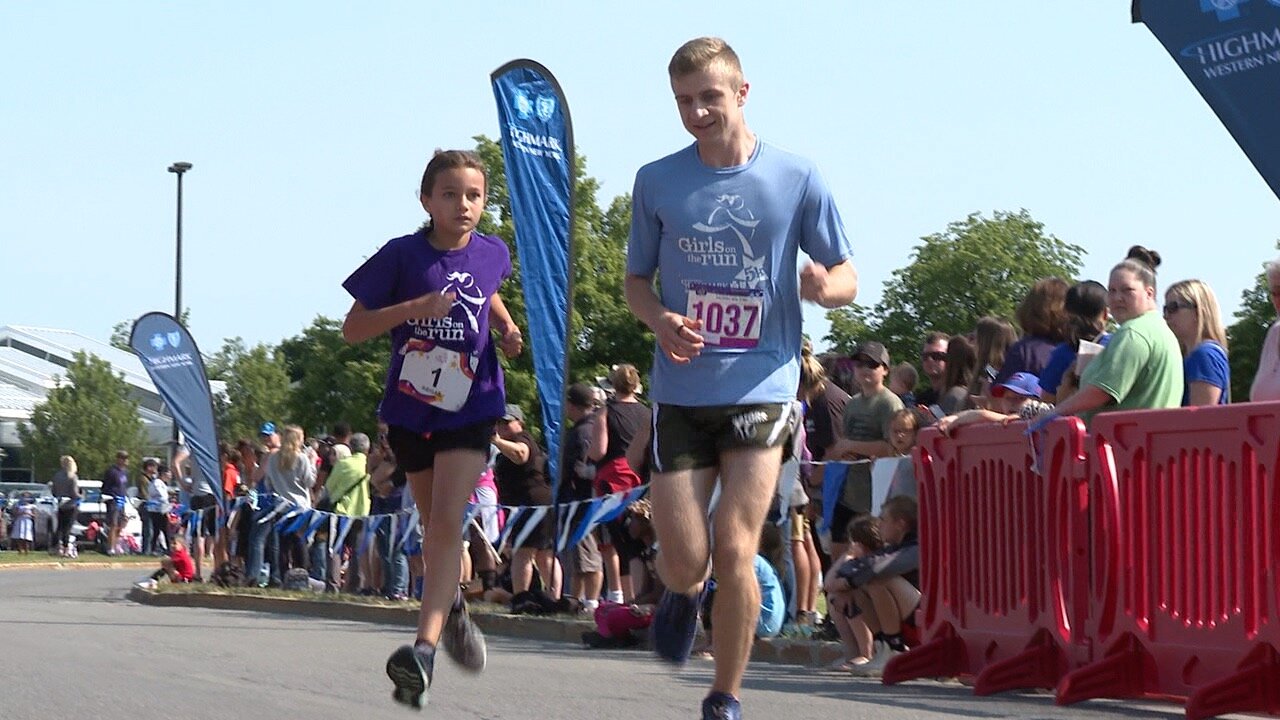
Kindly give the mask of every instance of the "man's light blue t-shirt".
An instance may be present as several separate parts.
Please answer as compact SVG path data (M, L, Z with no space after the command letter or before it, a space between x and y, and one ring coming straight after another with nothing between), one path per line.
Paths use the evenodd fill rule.
M784 402L794 398L798 387L802 321L797 273L798 251L802 250L815 262L830 267L850 258L852 251L833 198L812 162L759 140L752 156L743 166L712 168L700 162L695 144L641 168L635 179L627 273L645 278L657 275L661 302L668 309L702 321L707 342L701 354L686 365L673 364L660 350L655 354L650 396L658 403L699 406Z

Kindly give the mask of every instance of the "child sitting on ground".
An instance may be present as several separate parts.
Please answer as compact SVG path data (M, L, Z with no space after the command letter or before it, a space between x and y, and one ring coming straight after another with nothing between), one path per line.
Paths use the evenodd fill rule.
M885 544L880 550L833 565L823 585L836 605L848 608L850 603L861 611L858 616L873 634L872 653L866 662L851 661L855 675L878 676L889 659L908 650L908 641L904 634L905 629L914 629L914 614L920 603L920 593L918 589L919 551L917 536L917 504L914 498L900 494L884 502L878 527Z
M185 539L179 536L173 538L169 556L162 558L160 569L153 573L148 579L137 584L142 587L154 587L161 578L166 578L173 583L187 583L192 581L195 576L195 570L194 561L187 549Z
M849 673L870 659L872 652L872 634L861 616L861 609L852 601L851 592L827 592L827 601L830 619L835 628L843 650L842 656L830 665L830 669ZM849 522L844 534L848 549L843 555L833 558L829 573L847 562L874 554L882 549L884 544L880 535L877 518L869 514L859 514Z
M1041 390L1037 376L1028 373L1020 372L1014 374L1002 383L994 385L990 389L992 409L973 409L944 417L937 423L937 427L944 435L949 434L954 428L968 424L984 422L1000 422L1006 425L1019 420L1033 420L1053 412L1054 406L1040 400Z
M583 643L592 648L615 648L632 647L640 643L643 633L651 625L655 608L665 589L658 576L654 564L656 556L656 536L652 522L652 508L649 500L643 499L632 504L625 513L622 526L631 537L643 547L639 557L640 565L633 568L633 582L638 583L637 592L631 604L622 604L606 601L601 602L593 613L598 630L582 633ZM643 574L636 573L642 566Z

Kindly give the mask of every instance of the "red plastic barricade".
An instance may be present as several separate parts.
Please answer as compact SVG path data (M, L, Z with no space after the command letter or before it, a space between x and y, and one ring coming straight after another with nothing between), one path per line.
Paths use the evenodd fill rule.
M1058 703L1065 704L1096 697L1129 697L1147 694L1186 696L1188 718L1243 711L1280 712L1280 623L1277 584L1280 580L1280 535L1277 482L1280 471L1280 402L1159 411L1103 413L1092 424L1093 562L1089 634L1097 644L1097 662L1069 674L1058 686Z
M1083 423L1073 417L1051 423L1037 452L1025 434L1026 423L959 427L953 440L932 429L922 432L914 455L920 505L921 572L924 644L888 662L882 677L887 684L923 677L976 675L975 693L985 694L1018 688L1055 686L1061 677L1091 660L1083 632L1088 596L1088 500Z

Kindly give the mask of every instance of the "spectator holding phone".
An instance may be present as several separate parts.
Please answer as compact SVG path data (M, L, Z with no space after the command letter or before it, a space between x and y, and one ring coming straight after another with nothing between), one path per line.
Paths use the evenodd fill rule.
M1007 319L990 316L985 316L978 321L975 331L975 342L977 357L977 371L970 387L970 394L976 396L986 396L991 385L999 374L1002 367L1007 350L1018 338L1011 323Z

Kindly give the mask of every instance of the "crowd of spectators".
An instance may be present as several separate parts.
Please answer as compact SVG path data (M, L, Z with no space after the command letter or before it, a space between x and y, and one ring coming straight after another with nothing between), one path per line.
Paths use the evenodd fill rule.
M919 428L934 425L948 435L967 425L1093 415L1113 410L1231 403L1227 337L1216 298L1206 283L1192 279L1169 284L1158 304L1158 253L1136 246L1112 270L1106 284L1047 278L1032 285L1013 319L983 316L967 334L923 333L918 358L895 365L883 344L867 337L848 356L803 354L798 396L804 419L793 456L801 481L776 502L755 563L763 597L759 635L790 631L839 639L846 650L834 669L872 675L915 641L911 622L919 601L915 502L908 496L891 497L881 508L871 506L871 464L856 461L908 456ZM141 551L165 556L152 579L304 588L406 599L421 594L421 530L383 522L368 540L362 524L371 516L409 513L414 504L382 427L371 437L340 422L325 437L307 438L300 427L266 422L257 437L222 444L222 475L211 483L198 480L184 451L170 465L144 458L131 480L128 453L120 452L104 478L104 495L135 498L144 527ZM546 452L531 433L522 409L510 404L495 427L489 467L478 480L472 500L487 506L469 527L459 581L468 597L506 603L519 612L566 612L595 617L598 629L582 638L591 647L623 647L638 644L663 588L654 571L656 547L648 502L640 501L566 552L555 553L556 514L518 516L504 534L499 507L571 503L629 490L647 482L651 415L636 367L621 363L596 383L568 387L558 495L553 497ZM75 459L65 456L51 486L58 505L54 552L67 553L79 490ZM1280 328L1279 321L1268 332L1249 401L1280 400ZM291 508L324 510L352 522L339 539L337 522L279 532L276 523L281 499ZM845 484L823 524L821 474L810 470L824 461L851 461ZM31 546L31 514L21 502L9 512L9 544L23 553ZM121 504L108 502L106 552L120 551ZM226 500L248 499L230 524L215 521L216 492ZM1280 315L1280 261L1266 265L1271 298ZM204 510L194 521L177 522L181 510Z

